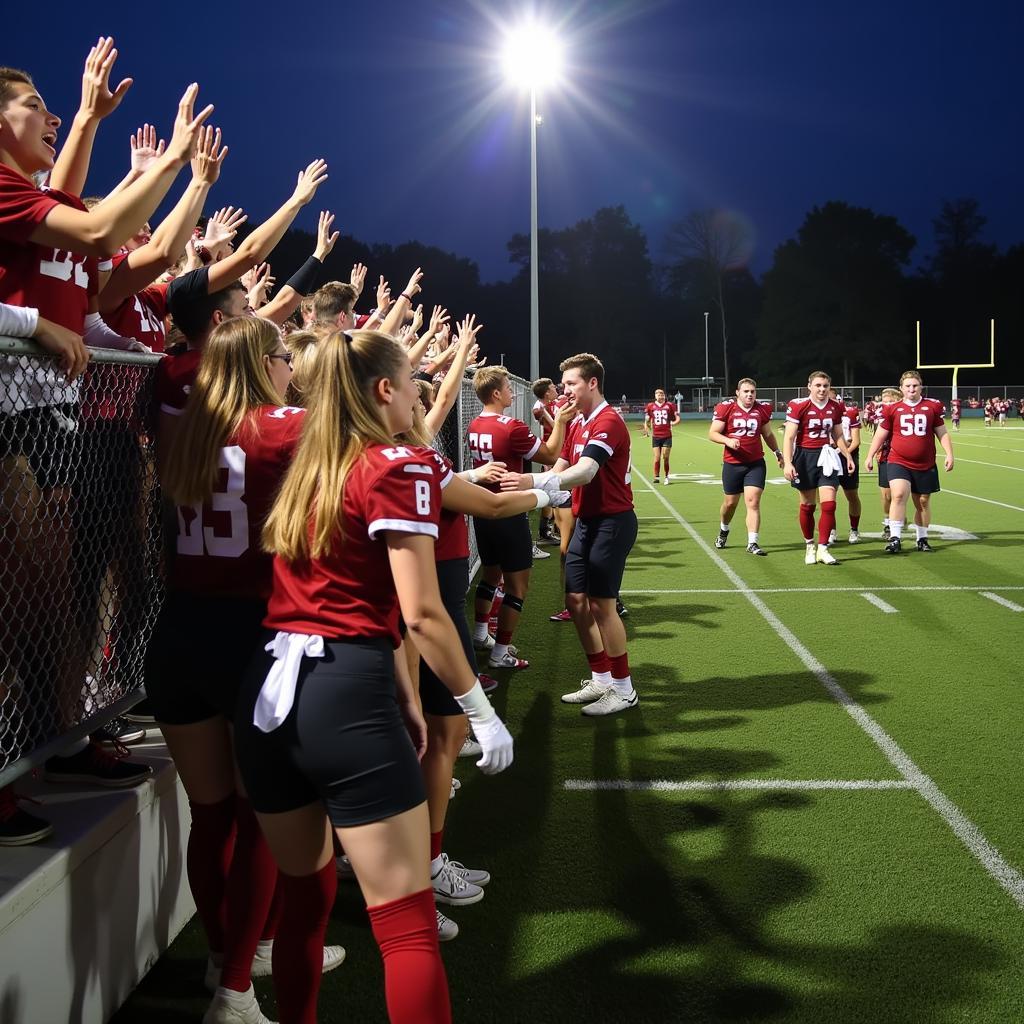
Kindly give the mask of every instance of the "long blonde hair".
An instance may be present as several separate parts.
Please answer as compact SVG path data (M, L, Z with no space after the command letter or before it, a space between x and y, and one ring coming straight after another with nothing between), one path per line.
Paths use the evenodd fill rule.
M410 368L404 349L388 335L368 330L334 331L316 345L316 359L307 395L307 412L300 443L263 529L263 547L288 561L301 562L331 554L337 541L343 538L343 502L346 477L369 444L395 444L374 394L377 383L386 377L395 383ZM310 515L314 526L310 537Z
M294 332L284 339L284 344L293 357L291 378L286 396L287 403L293 406L304 407L307 392L312 381L317 352L317 346L322 335L316 332L303 330Z
M218 455L226 440L238 431L249 413L263 405L282 406L282 401L270 378L263 357L276 352L280 342L279 330L272 322L255 317L238 317L222 322L211 333L199 364L198 372L162 473L163 491L178 505L194 505L206 501L212 495L218 476Z
M428 431L423 411L424 407L428 412L433 404L433 393L430 383L422 380L416 380L415 383L420 393L420 402L415 403L413 407L413 422L411 428L396 438L404 443L428 447L433 447L434 439Z

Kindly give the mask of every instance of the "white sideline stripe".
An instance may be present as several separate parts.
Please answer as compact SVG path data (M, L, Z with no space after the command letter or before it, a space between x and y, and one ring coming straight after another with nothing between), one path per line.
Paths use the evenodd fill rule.
M981 591L980 596L988 599L1014 612L1024 612L1024 607L999 596L994 593L986 591Z
M619 593L633 595L744 594L805 593L862 593L862 587L794 587L792 588L753 588L747 589L727 588L675 589L631 589L623 588ZM874 587L872 591L887 592L953 591L976 592L984 591L992 588L993 584L968 586L950 585ZM997 585L996 589L1003 591L1024 591L1024 586L1007 586Z
M1013 510L1021 512L1024 512L1024 507L1017 506L965 493L943 488L942 493L951 494Z
M670 516L638 516L637 518L640 520L663 520L674 521L674 517Z
M1000 464L995 464L983 461L960 458L955 461L971 464L974 464L1020 472L1024 472L1024 468L1007 466Z
M860 596L884 613L890 614L899 613L897 609L872 593L868 592L863 592Z
M693 780L684 781L604 779L593 780L581 779L566 779L562 787L569 791L629 791L690 792L804 790L826 791L830 790L849 791L914 790L914 784L905 779L878 780L864 779L803 779L799 780L773 779Z
M1024 448L1010 449L993 448L993 445L985 445L964 441L957 438L957 445L961 446L981 448L990 452L994 450L1010 454L1024 454ZM1005 443L1015 439L1006 438L1001 440Z
M936 812L993 879L1006 891L1020 909L1024 910L1024 876L1009 864L983 834L916 764L885 730L844 689L821 662L817 660L796 636L724 560L663 496L654 492L663 505L695 542L763 617L779 637L815 677L828 693L839 703L878 747L903 778L907 780ZM637 477L652 490L650 483L633 464Z

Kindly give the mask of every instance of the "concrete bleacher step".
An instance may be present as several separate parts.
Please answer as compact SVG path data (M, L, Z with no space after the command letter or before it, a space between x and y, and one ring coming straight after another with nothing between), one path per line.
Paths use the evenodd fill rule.
M190 819L188 803L158 731L152 731L155 740L131 747L131 758L152 764L154 775L148 782L128 790L108 790L93 786L48 784L40 779L24 778L16 786L17 791L40 801L41 806L26 804L26 809L54 823L55 835L36 845L0 849L0 1023L5 1024L104 1024L195 913L186 877L185 858Z

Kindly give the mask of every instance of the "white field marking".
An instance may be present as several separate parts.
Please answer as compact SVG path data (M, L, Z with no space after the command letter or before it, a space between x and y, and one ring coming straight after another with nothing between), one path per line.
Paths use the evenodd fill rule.
M635 791L680 792L827 790L853 791L914 790L914 784L906 779L874 780L868 779L802 779L796 780L776 779L695 780L679 781L661 780L589 779L567 779L563 784L564 789L570 791Z
M680 589L621 589L621 594L640 595L737 594L840 593L863 593L863 587L794 587L790 588L706 588ZM873 587L872 592L890 591L895 592L937 591L941 592L952 591L981 592L990 590L993 584L972 586L963 585L899 586ZM1024 586L1000 586L996 589L1003 591L1024 591Z
M978 828L938 787L864 708L851 697L828 670L765 603L683 517L666 499L657 495L667 511L673 514L679 524L762 616L779 638L817 679L822 686L872 740L897 771L939 815L956 837L980 863L985 870L1010 896L1020 909L1024 911L1024 876L1009 864ZM651 484L633 464L636 475L649 489Z
M863 592L860 596L884 613L889 614L893 614L898 613L898 609L883 600L873 593L867 592Z
M982 465L993 468L998 468L1013 471L1024 472L1024 468L1020 467L1012 467L1000 464L995 464L983 461L973 460L963 458L959 458L955 461L970 464Z
M1014 612L1024 612L1024 607L999 596L997 594L987 591L981 591L980 596L988 599Z
M1024 512L1024 507L1017 506L965 493L943 488L942 493L951 494L1013 510L1021 512Z
M1010 454L1024 454L1024 448L1010 449L1003 449L995 448L991 445L985 445L959 440L956 441L957 446L974 447L983 449L991 452L995 450ZM1018 440L1015 438L1011 439L1004 439L1005 441Z
M665 520L674 521L674 517L670 516L638 516L637 518L640 520Z

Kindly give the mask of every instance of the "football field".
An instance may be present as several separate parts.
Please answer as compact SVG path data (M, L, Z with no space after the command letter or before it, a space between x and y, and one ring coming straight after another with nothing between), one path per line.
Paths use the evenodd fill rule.
M717 552L721 448L706 441L707 423L677 426L670 486L651 486L650 442L633 431L634 491L641 530L623 581L631 669L641 699L637 709L594 721L558 701L587 672L572 625L547 621L560 608L558 555L537 564L516 643L532 667L502 681L493 699L516 738L516 763L502 775L486 778L466 759L456 767L463 784L452 803L445 847L452 858L493 873L483 903L450 911L462 934L442 947L458 1022L960 1022L1001 1024L1024 1020L1024 688L1020 667L1024 635L1024 429L967 422L953 440L957 463L933 501L932 555L914 551L912 528L901 556L884 554L875 476L863 475L862 543L850 547L845 498L838 497L839 566L804 566L795 494L770 458L760 537L767 559L746 554L742 506L726 548ZM347 963L323 980L321 1021L384 1021L381 967L357 887L342 882L328 937L348 949ZM201 987L205 948L194 921L114 1020L160 1022L200 1017L208 1001ZM271 984L256 983L268 1016L274 1017Z

